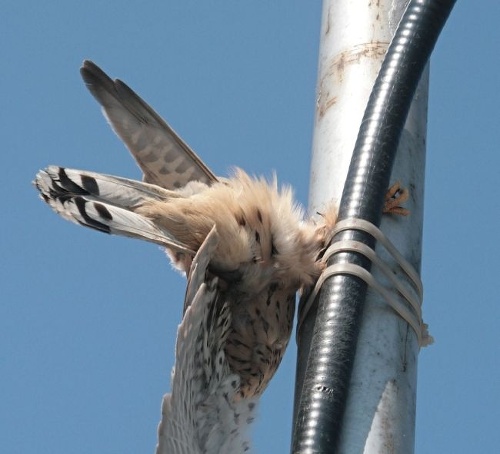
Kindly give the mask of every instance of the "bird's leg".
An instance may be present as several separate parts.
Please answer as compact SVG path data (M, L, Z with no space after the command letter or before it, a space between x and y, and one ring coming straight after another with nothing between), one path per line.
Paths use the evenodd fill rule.
M383 213L388 214L392 214L404 216L408 216L410 213L410 211L400 206L402 204L407 201L409 197L409 192L407 188L402 187L399 181L396 181L388 190L385 196L385 201L383 209Z

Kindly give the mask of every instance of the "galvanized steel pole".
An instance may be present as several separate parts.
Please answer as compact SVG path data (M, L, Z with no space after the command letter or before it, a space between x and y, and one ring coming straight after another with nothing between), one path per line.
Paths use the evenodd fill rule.
M365 303L356 300L342 308L335 304L320 308L322 323L315 328L317 306L308 314L299 333L299 347L292 452L301 454L321 452L351 453L412 453L414 444L417 357L419 349L416 337L405 322L396 315L380 297L368 291ZM341 0L324 0L321 36L317 106L311 172L310 209L321 213L331 201L338 202L341 198L355 142L368 98L385 53L407 2L384 0L362 4ZM408 218L384 216L380 228L415 268L420 269L421 253L428 73L425 69L415 95L401 137L394 165L388 163L392 169L391 181L398 180L410 190L410 199L406 206L412 213ZM316 363L307 367L310 349L335 348L333 363L338 362L335 369L330 364L322 365L316 351L312 352ZM319 329L345 331L348 341L334 346L324 344L325 335ZM356 210L350 198L351 205L343 215L356 216ZM352 361L343 350L356 349L356 357ZM366 288L357 287L358 296L366 294ZM326 409L329 413L326 418L317 416ZM360 181L349 182L360 190ZM368 165L367 175L376 167ZM379 255L392 261L376 248ZM350 391L346 402L345 396L348 386ZM359 285L354 278L350 285Z

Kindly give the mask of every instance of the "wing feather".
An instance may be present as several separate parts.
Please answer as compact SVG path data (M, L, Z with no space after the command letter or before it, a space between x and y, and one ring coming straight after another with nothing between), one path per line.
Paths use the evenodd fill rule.
M126 84L119 80L113 80L96 65L92 61L85 60L80 70L81 75L87 87L95 98L102 105L103 112L114 130L123 141L144 173L144 181L168 189L174 189L185 186L189 181L200 181L206 184L210 184L217 181L216 177L196 154L162 118Z
M257 399L237 399L239 384L239 377L230 371L224 350L231 323L231 313L228 303L220 300L221 296L217 286L217 278L207 277L207 267L219 240L214 226L193 260L186 292L184 317L178 330L176 350L176 361L172 378L172 392L164 397L162 407L162 418L158 430L157 454L240 454L248 451L250 446L246 435L248 427L252 422Z

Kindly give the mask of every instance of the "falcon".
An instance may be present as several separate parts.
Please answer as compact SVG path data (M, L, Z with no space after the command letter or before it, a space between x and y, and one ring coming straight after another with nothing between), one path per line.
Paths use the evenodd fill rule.
M121 80L112 80L92 61L84 61L80 73L87 87L99 103L108 122L127 147L143 172L143 181L50 165L38 173L34 182L43 200L65 219L105 233L128 236L159 244L166 249L174 266L189 276L183 318L179 330L171 395L164 400L158 452L211 452L206 446L233 446L228 452L239 452L232 444L230 435L214 443L213 433L231 433L236 416L250 415L256 402L277 370L290 338L297 291L314 283L324 266L319 259L335 223L337 208L332 206L316 221L304 219L303 211L295 201L290 187L278 185L276 176L270 180L250 176L238 168L227 178L217 177L163 119ZM179 440L179 429L183 423L192 428L176 450L165 441ZM224 424L219 414L232 416ZM248 447L246 442L240 442L244 452ZM195 442L197 451L186 446Z
M35 182L43 200L64 218L102 232L127 236L154 242L166 248L176 268L188 273L194 256L214 226L220 239L207 268L210 274L219 278L218 291L224 293L232 314L232 323L224 348L231 370L240 377L239 395L243 397L258 396L264 391L280 362L290 337L297 289L312 283L321 271L317 259L324 242L325 226L303 221L303 212L293 199L292 189L278 186L276 179L253 178L238 168L230 178L217 178L161 117L125 84L119 80L112 80L92 62L85 61L81 69L82 77L90 91L100 104L111 126L126 145L144 173L143 182L107 175L55 166L50 166L38 173Z

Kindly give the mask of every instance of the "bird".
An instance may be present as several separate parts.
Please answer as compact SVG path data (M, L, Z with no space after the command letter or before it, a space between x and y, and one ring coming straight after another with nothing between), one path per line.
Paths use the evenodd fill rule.
M219 427L214 433L221 434L221 423L208 416L218 412L221 401L212 396L224 396L230 415L249 415L278 368L290 339L295 309L296 294L314 283L325 266L320 259L336 221L338 207L331 205L317 218L305 218L303 208L295 201L291 187L278 184L276 175L269 179L251 176L238 167L227 177L218 177L159 115L121 80L111 78L93 62L85 60L80 70L83 81L100 106L112 128L125 144L143 172L143 181L52 165L38 172L34 183L44 201L63 218L101 232L131 237L159 244L165 248L174 267L187 275L188 283L181 324L179 328L171 396L164 399L159 450L173 433L171 421L201 419L206 426ZM180 411L182 396L189 393L200 394L187 400L196 407L205 409L204 417L191 408L189 416L174 417L173 407ZM203 373L207 376L188 391L181 388L188 385L180 377L186 374L198 377ZM210 382L208 375L218 376L218 387L209 398L200 390ZM189 360L189 350L209 352L210 361ZM395 202L406 196L395 189L390 196L390 211L399 208ZM209 452L205 439L197 445L198 452ZM195 267L197 254L201 254L203 265ZM241 443L241 453L248 450L247 441ZM187 449L167 452L197 452Z
M240 376L239 397L259 396L265 389L280 363L291 334L297 289L314 282L321 270L317 258L323 247L327 223L305 222L302 208L295 202L291 187L278 185L277 178L252 177L237 168L229 178L216 177L201 160L160 116L124 83L110 78L94 63L85 60L80 72L87 87L100 104L112 128L125 143L143 171L143 182L52 165L38 173L34 182L44 200L63 218L102 232L138 238L160 244L166 248L175 267L188 274L194 256L214 225L220 239L208 267L209 272L219 278L218 291L227 296L233 321L224 347L231 370ZM334 214L323 217L334 225Z

